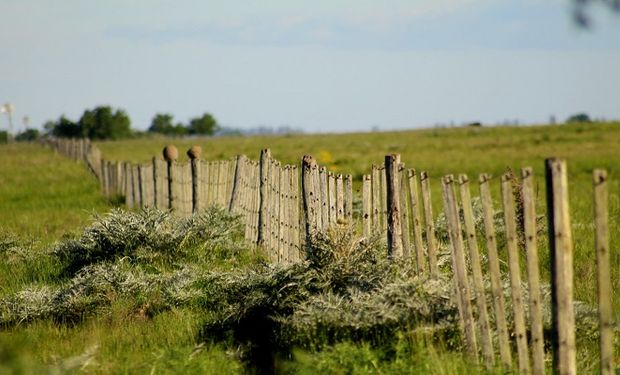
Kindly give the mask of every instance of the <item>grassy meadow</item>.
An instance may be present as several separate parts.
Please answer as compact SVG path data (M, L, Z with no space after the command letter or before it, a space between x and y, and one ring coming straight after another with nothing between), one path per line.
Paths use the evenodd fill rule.
M461 354L449 349L454 344L427 334L409 334L401 325L374 331L392 338L388 346L373 340L338 340L324 332L292 335L298 321L285 319L291 310L307 318L337 300L337 291L305 289L286 292L293 285L309 285L320 289L315 280L333 280L369 261L385 273L350 275L346 278L419 288L418 280L402 279L408 267L395 269L373 258L336 261L326 273L312 269L269 269L256 248L242 244L231 218L217 214L204 220L229 237L221 238L214 232L203 238L188 225L163 218L141 218L124 214L94 221L92 213L106 214L114 207L100 195L98 182L83 165L77 164L35 144L0 145L0 363L0 374L7 373L203 373L244 373L253 368L244 367L244 345L227 330L219 340L210 340L211 333L228 326L237 329L255 309L275 305L282 316L282 331L293 336L277 337L278 342L294 343L292 350L279 358L277 370L282 373L422 373L445 374L470 373L502 373L500 369L487 370L467 362ZM596 297L596 266L593 243L591 171L596 167L609 170L610 218L614 312L620 319L620 279L619 224L620 123L547 126L433 129L394 132L175 139L156 137L96 143L107 160L147 162L167 144L175 144L182 153L192 145L202 145L204 159L223 159L243 153L256 160L262 148L270 148L274 157L285 163L298 163L306 153L336 173L351 174L358 180L389 153L399 153L406 166L427 171L432 176L435 212L442 212L439 179L440 175L466 173L472 178L483 172L494 175L495 209L500 209L498 177L509 168L516 172L523 166L533 166L539 186L538 212L545 212L544 181L544 158L554 156L568 159L572 227L575 246L575 298L592 305ZM592 337L580 337L578 363L581 374L597 371L596 340ZM541 266L546 269L549 258L547 246L541 241ZM128 227L141 234L126 240L121 236ZM58 303L58 308L39 315L37 308ZM347 313L346 306L335 309L335 322ZM78 312L73 320L65 317L67 312ZM472 183L472 195L477 195L476 183ZM232 321L235 312L244 318Z

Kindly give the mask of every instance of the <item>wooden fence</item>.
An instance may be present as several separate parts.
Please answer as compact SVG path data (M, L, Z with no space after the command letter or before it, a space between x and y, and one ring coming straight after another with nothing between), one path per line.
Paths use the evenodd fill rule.
M383 235L387 243L387 257L411 257L420 276L433 277L439 273L438 260L437 215L433 213L431 202L431 185L428 173L405 168L398 155L387 155L383 165L373 165L369 175L364 175L361 182L361 216L353 213L353 182L351 176L335 174L318 165L311 156L303 156L300 169L294 165L283 165L272 157L269 150L262 150L258 162L241 155L229 161L201 161L199 149L194 147L188 152L189 162L176 162L176 149L169 146L164 150L165 159L153 158L152 163L141 165L106 161L88 140L55 139L48 142L59 152L85 162L99 179L105 195L124 195L128 207L158 207L186 216L212 205L220 206L240 215L244 219L246 239L262 247L273 263L289 263L303 259L305 240L337 223L359 225L364 236ZM499 364L510 370L515 364L520 373L545 374L545 342L543 334L543 302L541 294L534 184L532 168L523 168L519 177L507 172L497 180L486 174L478 175L479 196L472 199L469 177L465 175L441 177L441 196L457 304L465 351L474 361L480 361L490 368ZM548 235L550 251L553 371L560 374L576 374L575 320L573 306L573 290L572 239L570 221L566 161L548 158L545 165L546 172ZM600 374L614 373L613 329L609 253L607 174L601 169L593 172L593 201L596 242L592 248L597 257L600 331ZM503 216L498 224L491 192L491 183L499 183ZM507 305L500 269L500 262L507 263L511 302ZM479 240L473 201L481 212L484 237ZM499 259L500 235L508 259ZM520 267L519 249L526 251L526 266ZM528 298L523 298L526 284Z

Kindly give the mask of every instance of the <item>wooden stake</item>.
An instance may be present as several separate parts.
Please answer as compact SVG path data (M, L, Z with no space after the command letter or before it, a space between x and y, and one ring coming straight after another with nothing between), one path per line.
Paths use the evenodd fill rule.
M395 154L385 156L385 167L387 183L386 195L387 211L387 230L388 252L388 257L402 257L403 255L401 218L400 191L400 184L398 178L398 169L400 162L400 155Z
M552 292L552 344L554 351L554 370L561 375L576 374L575 342L575 323L573 301L573 249L569 210L567 174L566 164L564 160L556 159L546 159L547 209L549 222L548 226L551 256Z
M539 268L539 261L537 244L536 203L534 191L533 176L532 168L522 168L522 182L521 191L523 199L523 209L525 242L527 265L529 293L530 331L531 340L530 344L532 351L533 366L532 370L534 375L541 375L545 373L544 352L543 320Z
M478 323L482 348L482 352L487 368L491 368L494 364L494 353L487 307L486 302L486 295L484 285L476 234L468 177L462 173L459 177L460 191L464 220L464 226L472 273L474 286L474 297L476 301L478 313Z
M508 369L512 367L512 362L505 311L504 298L502 283L500 275L499 258L497 248L496 232L493 215L494 213L490 190L489 186L490 176L482 173L479 177L480 189L480 195L483 208L483 215L488 261L488 267L491 284L491 288L494 305L496 327L500 352L500 359L505 368Z
M459 314L464 332L466 349L469 356L477 361L478 353L469 288L467 277L466 264L463 248L463 243L458 215L458 209L453 184L453 177L449 175L442 178L443 196L445 214L447 219L451 250L452 254L454 277L457 298L459 302Z
M427 172L422 171L420 176L425 219L426 234L428 253L428 258L431 276L435 276L438 274L437 255L437 247L432 206L430 182Z
M613 321L612 302L612 295L610 269L609 238L608 215L607 171L596 168L593 173L594 197L594 209L596 232L596 244L595 242L598 271L598 289L600 348L600 375L610 375L614 373Z

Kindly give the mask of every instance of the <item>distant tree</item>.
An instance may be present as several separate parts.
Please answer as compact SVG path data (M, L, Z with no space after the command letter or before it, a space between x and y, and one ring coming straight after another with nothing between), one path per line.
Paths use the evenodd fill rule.
M202 135L212 135L220 128L215 119L210 113L205 113L200 117L190 119L188 128L189 134Z
M124 110L118 109L114 112L110 106L100 106L90 110L86 110L78 122L82 135L91 139L121 139L131 136L130 119Z
M170 114L156 114L153 118L150 126L148 130L149 132L170 135L177 135L179 136L187 134L188 132L187 128L182 124L173 125L173 116Z
M7 143L9 138L8 133L7 131L0 131L0 144L4 144Z
M39 130L35 129L27 129L22 132L16 135L15 140L18 141L27 141L27 142L31 141L35 141L40 137L40 133Z
M58 137L74 138L83 136L80 126L76 123L68 119L63 115L55 122L51 122L53 125L51 132L52 135ZM46 125L50 125L49 121Z
M585 123L592 122L588 114L584 113L579 113L571 116L566 120L566 123Z

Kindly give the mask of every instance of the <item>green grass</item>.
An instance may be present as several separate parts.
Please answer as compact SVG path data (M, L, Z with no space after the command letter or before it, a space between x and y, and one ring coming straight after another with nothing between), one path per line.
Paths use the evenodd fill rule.
M0 232L3 236L12 235L22 239L34 240L43 244L49 244L68 232L74 231L87 223L93 212L106 212L110 207L101 195L98 182L83 164L71 161L49 149L36 144L20 143L0 145Z

